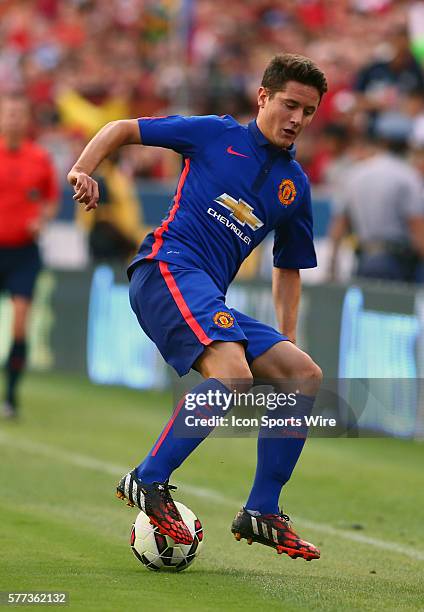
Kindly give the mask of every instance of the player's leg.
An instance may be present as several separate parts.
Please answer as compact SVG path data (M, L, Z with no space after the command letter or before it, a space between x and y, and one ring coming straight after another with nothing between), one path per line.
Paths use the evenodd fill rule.
M251 374L244 355L245 336L232 315L226 308L217 288L208 276L200 270L188 270L158 262L148 262L140 265L133 273L130 286L130 301L141 326L155 343L166 361L182 376L195 366L207 379L191 391L190 395L195 397L210 392L229 393L219 377L236 381L244 378L251 381ZM191 537L172 501L169 491L168 479L172 473L191 453L211 431L211 427L198 427L189 432L184 422L188 398L188 393L177 404L172 415L145 458L137 467L122 478L117 487L118 497L127 499L129 504L140 506L161 530L184 543ZM196 417L212 416L219 406L196 406Z
M171 536L174 540L186 544L191 543L191 535L181 518L169 492L172 487L167 483L172 474L214 429L213 425L200 425L188 428L184 421L189 414L200 420L223 415L221 406L211 403L197 406L194 412L190 412L193 398L219 393L228 394L228 384L233 389L243 390L252 383L252 377L245 358L243 345L235 342L221 342L217 341L204 348L203 353L193 366L206 378L203 382L196 386L177 403L172 415L143 461L133 470L124 476L118 484L117 493L119 498L128 500L128 505L136 505L149 515L151 521L164 533ZM190 411L186 410L190 396Z
M205 378L200 384L195 387L178 402L171 417L144 460L136 469L137 477L144 482L166 482L172 474L209 434L215 427L203 425L185 426L185 419L189 415L199 419L223 415L222 407L213 400L217 392L226 395L233 391L244 391L251 387L253 378L246 360L244 347L241 343L220 341L215 341L205 347L203 352L192 366ZM191 410L195 397L209 396L213 399L205 405L197 405L195 409Z
M235 388L250 386L252 375L246 360L244 346L245 336L230 311L226 308L223 298L209 276L200 270L188 270L158 262L141 265L135 272L131 280L130 299L141 325L149 334L167 362L173 366L181 377L193 367L206 379L189 392L194 397L211 392L228 393L228 386ZM137 476L145 482L164 482L202 440L209 429L194 428L191 432L182 425L187 412L184 397L178 399L174 412L145 459L136 469ZM207 406L196 406L196 416L212 416L216 407L209 402Z
M296 405L291 408L281 407L274 411L274 417L287 417L292 416L302 419L311 413L313 405L322 377L321 369L308 355L290 342L286 341L277 343L253 361L251 367L255 378L271 381L276 391L288 393L296 392ZM306 429L284 430L281 437L274 437L276 432L272 432L271 438L269 429L262 427L258 437L258 459L256 475L252 489L245 507L266 514L278 512L280 494L283 486L287 483L300 456L305 442Z
M289 479L304 446L306 431L297 432L283 431L281 437L275 437L277 432L273 431L271 438L269 429L262 427L258 436L258 459L254 483L245 507L238 513L233 522L232 530L238 539L245 537L249 543L256 541L276 548L279 553L283 552L294 558L299 556L308 560L319 558L319 551L311 544L300 539L291 527L287 516L279 512L279 499L282 487ZM247 353L254 379L274 385L275 390L287 393L296 391L296 406L290 409L278 408L279 414L272 413L274 417L302 416L312 411L313 399L321 383L322 372L309 356L272 329L238 312L237 318L248 339Z

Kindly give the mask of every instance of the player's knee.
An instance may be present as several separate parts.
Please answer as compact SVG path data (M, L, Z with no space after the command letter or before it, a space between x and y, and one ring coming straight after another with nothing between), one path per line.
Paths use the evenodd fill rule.
M312 358L305 354L301 362L296 364L296 366L290 374L290 378L292 378L306 385L308 389L307 393L314 393L319 387L323 378L323 374L321 369L312 359Z
M322 381L323 375L321 368L310 358L307 364L306 364L304 369L301 373L299 389L306 395L315 396L318 391Z
M306 380L320 384L323 378L323 373L320 367L310 358L307 364L305 364L305 368L302 374L302 379Z
M253 386L253 376L247 362L241 362L235 358L225 363L225 372L218 376L226 387L233 391L242 392L246 392Z
M274 363L276 367L282 370L282 377L285 378L303 380L321 380L322 376L322 372L320 368L312 359L309 355L303 352L299 351L294 360Z
M302 381L309 383L315 384L318 386L322 383L322 371L318 364L317 364L308 356L306 356L302 363L299 366L295 374L295 378Z
M224 382L231 390L240 393L246 392L250 390L253 384L253 376L249 368L240 365L234 367L229 370L229 376Z

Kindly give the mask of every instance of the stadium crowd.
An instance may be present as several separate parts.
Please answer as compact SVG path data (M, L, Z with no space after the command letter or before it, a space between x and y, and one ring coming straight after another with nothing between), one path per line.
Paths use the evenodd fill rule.
M335 201L344 182L346 170L368 153L366 140L378 134L378 122L383 116L386 136L395 133L407 142L412 163L423 173L424 127L424 2L397 0L235 0L115 0L105 3L100 0L4 0L0 5L0 94L19 91L27 95L33 107L33 134L52 155L62 181L84 142L109 120L129 117L170 114L231 114L244 123L256 115L256 86L266 62L275 52L288 51L309 56L326 72L330 88L320 107L311 129L298 143L298 157L315 186L325 186ZM128 147L115 161L124 181L142 178L168 180L176 176L180 168L178 158L168 151L150 148Z

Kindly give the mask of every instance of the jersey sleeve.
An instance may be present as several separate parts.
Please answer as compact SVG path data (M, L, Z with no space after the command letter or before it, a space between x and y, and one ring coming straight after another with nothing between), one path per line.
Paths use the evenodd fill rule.
M225 123L223 119L215 115L185 117L178 115L173 116L152 118L145 117L138 120L142 144L172 149L184 156L191 157L197 153L212 139L225 130Z
M309 182L307 182L301 202L294 214L288 222L276 228L275 232L273 253L274 267L280 268L297 269L313 268L317 266L316 254L313 242L313 223L310 188Z

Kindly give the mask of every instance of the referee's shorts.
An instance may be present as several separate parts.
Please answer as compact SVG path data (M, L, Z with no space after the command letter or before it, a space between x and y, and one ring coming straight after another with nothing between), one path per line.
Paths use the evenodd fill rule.
M16 247L0 247L0 292L6 292L13 296L19 296L31 299L33 295L36 280L42 266L38 245L33 243L28 245Z

